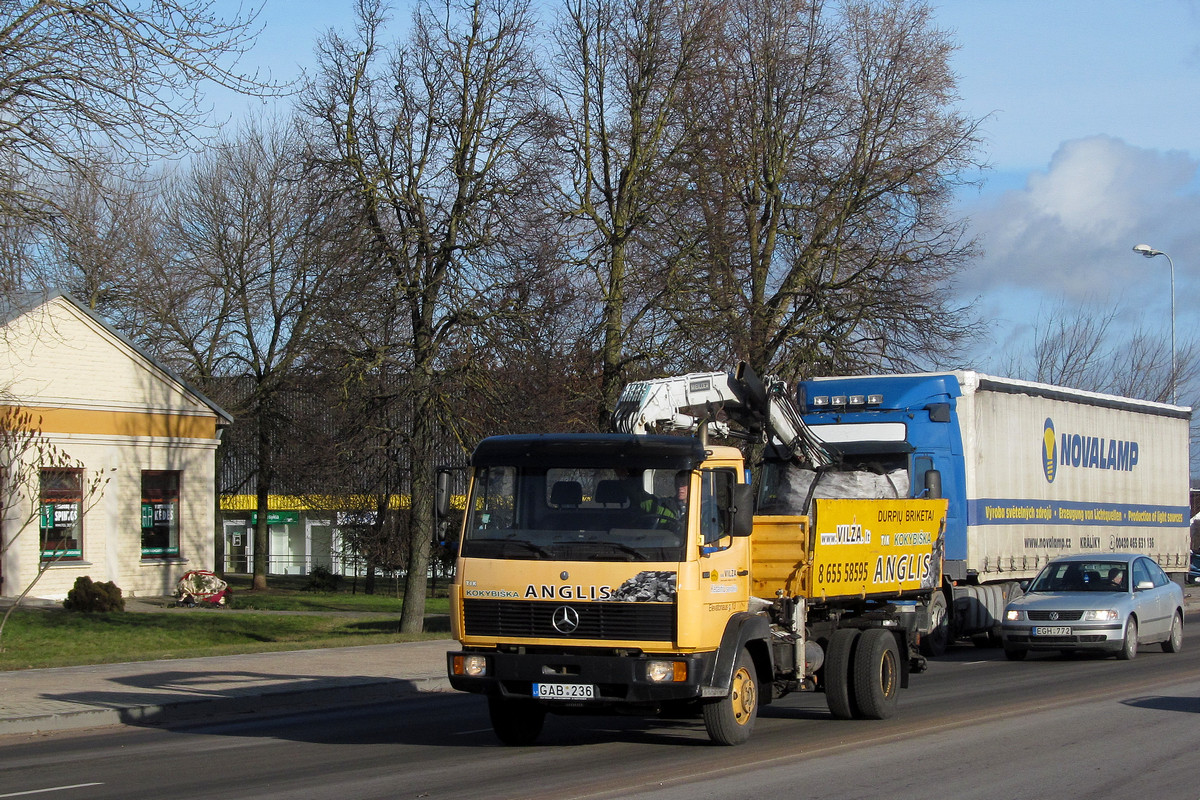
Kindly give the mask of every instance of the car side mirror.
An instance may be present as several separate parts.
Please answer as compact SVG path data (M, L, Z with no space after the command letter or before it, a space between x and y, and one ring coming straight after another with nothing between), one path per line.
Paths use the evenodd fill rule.
M1135 590L1138 591L1153 589L1155 585L1152 581L1147 580L1138 582L1135 586Z

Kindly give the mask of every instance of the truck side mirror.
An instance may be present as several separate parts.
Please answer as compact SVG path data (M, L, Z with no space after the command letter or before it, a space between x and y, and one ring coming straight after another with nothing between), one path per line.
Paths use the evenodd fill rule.
M942 498L942 485L940 471L935 469L930 469L925 472L924 477L924 482L926 490L925 496L931 499L938 499Z
M730 535L734 537L747 537L751 535L753 526L753 487L748 484L733 484L731 493L730 514Z

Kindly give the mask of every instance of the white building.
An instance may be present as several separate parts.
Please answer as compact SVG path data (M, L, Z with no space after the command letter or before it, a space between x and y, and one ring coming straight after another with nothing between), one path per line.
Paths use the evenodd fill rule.
M5 420L0 457L4 473L0 565L0 596L17 596L37 578L31 597L62 599L80 575L115 583L128 596L170 594L185 570L214 568L214 535L216 531L216 453L222 429L232 421L229 415L134 345L67 294L36 295L0 308L0 412Z

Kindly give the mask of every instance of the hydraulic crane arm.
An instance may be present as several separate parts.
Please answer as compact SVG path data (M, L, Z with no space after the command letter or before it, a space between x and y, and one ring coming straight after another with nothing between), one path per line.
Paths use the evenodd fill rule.
M741 362L734 373L717 372L697 373L631 383L624 388L614 411L613 426L615 431L641 434L653 429L672 431L696 431L706 422L720 435L739 435L759 441L778 440L791 455L815 466L831 463L831 459L822 442L813 435L789 397L786 382L769 376L763 382L745 362ZM717 411L723 411L727 419L737 424L744 432L732 430L726 421L716 419Z

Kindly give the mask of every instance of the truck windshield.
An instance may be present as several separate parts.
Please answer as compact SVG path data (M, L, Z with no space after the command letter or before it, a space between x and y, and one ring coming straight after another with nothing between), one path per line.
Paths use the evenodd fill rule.
M676 487L691 473L664 469L558 468L491 466L479 468L475 477L462 549L463 557L579 561L681 561L685 537L685 503Z

